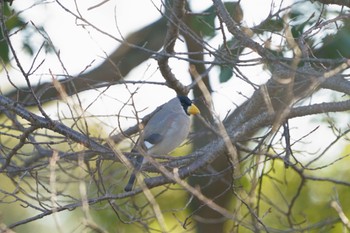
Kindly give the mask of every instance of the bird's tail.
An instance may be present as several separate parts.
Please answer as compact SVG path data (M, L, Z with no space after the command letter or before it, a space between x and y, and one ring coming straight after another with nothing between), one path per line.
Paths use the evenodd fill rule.
M139 172L143 163L144 157L141 155L137 155L135 164L134 165L134 169L131 175L127 184L124 189L127 192L131 191L133 188L136 179L136 175L138 171Z
M130 177L128 182L124 189L126 192L127 192L131 191L134 185L136 178L136 174L137 173L133 172Z

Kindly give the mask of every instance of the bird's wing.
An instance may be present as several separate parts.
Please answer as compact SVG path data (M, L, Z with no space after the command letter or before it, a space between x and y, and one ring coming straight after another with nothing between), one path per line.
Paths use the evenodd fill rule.
M163 140L164 136L159 133L153 133L144 138L143 142L145 147L146 147L147 151L148 150L154 146L154 145L158 144Z
M164 114L160 117L156 116L152 118L150 122L146 126L144 130L144 143L146 147L151 153L160 155L167 154L173 150L181 144L187 136L189 129L190 122L190 118L185 114L181 112L172 112L170 113Z

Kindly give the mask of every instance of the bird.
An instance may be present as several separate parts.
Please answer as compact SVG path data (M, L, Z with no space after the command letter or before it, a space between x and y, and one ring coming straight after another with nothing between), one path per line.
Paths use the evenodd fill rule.
M190 115L200 114L200 111L196 105L186 96L177 96L175 97L159 107L159 108L149 120L141 133L131 152L140 152L140 147L148 155L165 155L169 153L179 146L188 136L190 129ZM124 190L128 192L132 190L136 179L136 175L140 170L143 164L147 162L141 152L136 157L134 165L134 169Z

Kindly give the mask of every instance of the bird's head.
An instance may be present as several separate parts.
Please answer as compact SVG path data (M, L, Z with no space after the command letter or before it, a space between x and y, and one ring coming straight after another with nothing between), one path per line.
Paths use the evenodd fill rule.
M184 110L187 115L195 115L200 113L200 111L196 105L194 105L192 101L186 96L178 96L178 100L179 99L182 106Z

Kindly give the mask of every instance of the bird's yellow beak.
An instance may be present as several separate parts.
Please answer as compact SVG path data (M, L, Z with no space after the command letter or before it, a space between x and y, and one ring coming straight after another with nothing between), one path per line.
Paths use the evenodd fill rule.
M187 110L188 114L195 115L200 113L200 111L196 105L192 104L191 103L191 107L190 105Z

